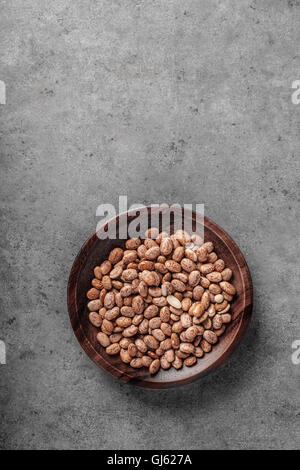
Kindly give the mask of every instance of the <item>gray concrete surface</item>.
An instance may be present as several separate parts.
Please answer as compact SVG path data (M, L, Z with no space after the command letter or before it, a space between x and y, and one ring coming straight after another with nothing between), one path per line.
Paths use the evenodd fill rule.
M300 78L300 2L296 0L236 1L222 0L86 0L79 2L68 0L1 0L1 29L0 78L7 86L7 104L1 106L1 185L2 207L1 240L2 253L0 338L7 344L7 365L0 365L1 449L127 449L266 449L299 447L299 367L291 362L292 342L299 338L299 137L300 107L291 103L291 83ZM242 248L251 269L255 291L255 309L250 331L227 365L193 384L177 390L153 392L130 387L113 379L97 368L80 348L70 327L66 304L66 287L69 271L80 246L96 227L96 207L105 201L117 204L119 194L127 194L129 203L205 203L205 214L225 228Z

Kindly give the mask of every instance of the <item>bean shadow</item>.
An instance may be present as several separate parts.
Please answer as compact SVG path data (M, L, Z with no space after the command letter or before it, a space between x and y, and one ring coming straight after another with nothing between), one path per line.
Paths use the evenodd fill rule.
M140 387L122 383L107 374L101 374L101 381L106 382L108 387L116 388L122 393L126 393L131 401L140 402L140 406L149 406L153 408L164 408L167 404L168 408L174 404L182 410L187 410L191 409L191 403L196 403L203 408L209 407L213 401L224 400L228 395L233 399L236 394L240 394L243 389L251 382L256 372L259 359L259 354L254 352L258 350L258 346L260 339L259 320L255 310L248 331L240 344L228 359L227 363L201 376L193 383L179 387L159 390L148 390Z

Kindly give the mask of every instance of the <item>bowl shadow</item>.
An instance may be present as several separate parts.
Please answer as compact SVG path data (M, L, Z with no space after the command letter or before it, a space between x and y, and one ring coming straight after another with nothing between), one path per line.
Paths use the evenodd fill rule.
M104 372L101 371L100 380L121 393L126 392L132 402L138 402L142 406L159 408L164 408L166 403L176 405L176 408L180 407L181 411L187 410L191 409L191 402L195 403L195 399L198 405L203 409L210 406L213 402L221 400L222 401L229 396L233 398L236 394L240 394L246 383L250 381L252 376L251 372L255 369L258 359L253 353L259 340L259 331L258 326L254 320L250 326L242 342L231 355L227 362L217 368L207 372L199 377L193 382L183 386L164 389L147 389L134 385L121 382Z

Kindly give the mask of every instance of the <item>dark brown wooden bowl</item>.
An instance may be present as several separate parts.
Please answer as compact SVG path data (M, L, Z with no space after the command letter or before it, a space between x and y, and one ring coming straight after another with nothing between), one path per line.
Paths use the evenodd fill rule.
M250 273L245 260L239 248L229 235L220 227L209 219L204 216L204 234L205 240L213 241L217 255L225 261L226 267L230 267L234 273L233 282L237 290L237 294L231 306L231 311L233 320L210 353L206 354L191 368L184 366L179 372L173 368L166 371L161 370L155 376L151 376L146 368L134 369L122 362L119 356L110 356L106 354L105 349L96 341L96 336L99 330L89 323L88 314L86 292L90 288L94 267L107 258L110 251L116 246L125 247L125 240L115 239L100 240L96 233L92 234L82 247L75 260L69 276L68 289L68 306L71 323L76 336L80 344L89 357L100 367L115 377L125 382L151 389L167 388L190 383L204 373L226 362L232 352L237 346L243 337L250 322L253 302L253 293ZM115 218L118 227L126 225L137 216L129 212L121 214ZM198 217L196 213L182 208L185 218L190 216L194 222ZM107 230L107 223L99 231ZM148 214L151 208L146 208Z

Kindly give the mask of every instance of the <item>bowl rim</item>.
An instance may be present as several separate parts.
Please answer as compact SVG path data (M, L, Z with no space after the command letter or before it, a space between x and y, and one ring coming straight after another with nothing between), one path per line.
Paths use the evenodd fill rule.
M80 345L85 352L99 367L113 376L125 382L150 389L172 388L172 387L189 383L218 366L226 362L232 353L240 343L244 336L248 328L251 319L253 307L253 286L250 271L244 256L239 247L231 237L224 229L207 217L203 215L203 225L213 232L225 245L230 254L234 259L236 264L239 268L242 281L242 288L245 298L247 293L248 301L239 314L240 319L239 323L231 340L229 341L221 355L201 370L193 373L193 368L189 368L190 373L187 377L179 378L177 380L152 382L144 378L149 378L149 374L141 373L135 370L132 375L121 371L105 358L100 352L96 350L85 332L80 320L77 298L77 285L80 272L86 261L90 250L97 241L101 241L97 235L99 229L94 231L83 244L75 258L69 276L67 288L67 301L69 316L73 331ZM138 209L135 209L122 212L104 222L100 227L101 228L122 216L135 215ZM193 215L200 215L196 212L181 206L182 210L190 212ZM150 206L144 207L140 209L150 210Z

